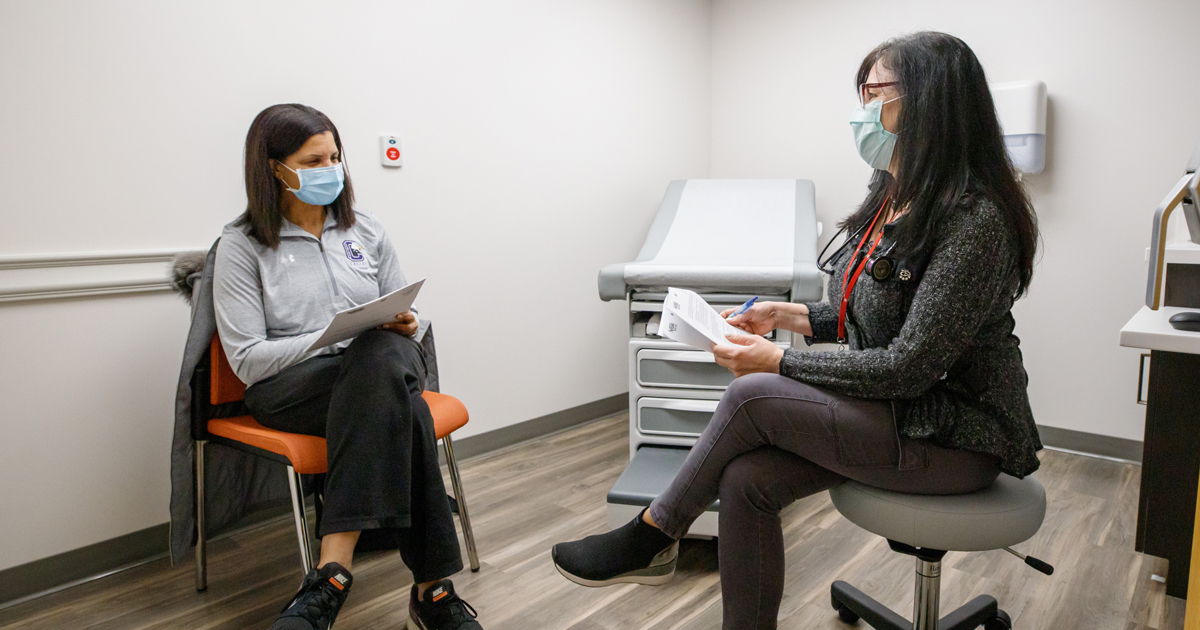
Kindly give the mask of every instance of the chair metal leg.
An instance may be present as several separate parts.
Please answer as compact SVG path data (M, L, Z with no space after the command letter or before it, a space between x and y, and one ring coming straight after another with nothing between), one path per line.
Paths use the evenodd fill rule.
M289 465L287 471L292 500L293 512L296 527L302 565L302 574L307 575L315 565L312 555L311 543L306 516L306 510L303 490L299 476L293 467Z
M453 451L452 440L448 433L443 439L443 444L455 499L457 503L459 515L462 525L472 572L478 572L480 568L475 541L457 464Z
M917 557L916 562L916 578L914 604L913 625L914 630L938 630L939 620L940 592L940 577L941 561L928 561Z
M195 568L196 590L200 592L205 591L207 587L206 549L205 496L205 452L206 440L196 440L194 454L195 462L195 525L197 534L195 549Z

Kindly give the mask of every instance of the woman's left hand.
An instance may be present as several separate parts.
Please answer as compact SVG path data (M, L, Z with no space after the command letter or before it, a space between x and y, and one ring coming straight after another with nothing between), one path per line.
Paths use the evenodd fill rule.
M380 326L380 328L392 331L406 336L411 337L418 331L419 324L415 315L412 311L399 314L395 317L397 321L384 324Z
M717 364L727 368L738 378L747 374L762 372L778 374L783 352L778 346L763 337L755 335L728 335L727 339L735 345L715 345L712 350Z

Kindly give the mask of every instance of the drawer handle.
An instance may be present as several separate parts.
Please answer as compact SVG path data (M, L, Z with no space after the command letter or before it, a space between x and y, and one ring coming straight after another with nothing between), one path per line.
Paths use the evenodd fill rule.
M679 400L651 400L641 399L638 404L639 410L652 409L660 409L676 411L684 411L702 413L715 413L719 401Z
M639 353L639 361L653 360L664 361L704 363L709 363L715 365L715 359L711 353L694 351L661 351L657 352L647 352Z
M1147 353L1142 353L1140 356L1139 364L1138 385L1136 403L1143 405L1148 405L1148 399L1143 399L1142 394L1144 382L1145 366L1146 360L1150 358L1151 355Z

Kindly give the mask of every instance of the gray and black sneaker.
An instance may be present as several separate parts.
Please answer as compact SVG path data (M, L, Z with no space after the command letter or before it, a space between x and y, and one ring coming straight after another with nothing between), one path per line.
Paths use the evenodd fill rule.
M406 630L483 630L481 625L476 621L477 613L470 605L459 597L454 590L451 580L443 579L428 588L422 597L418 599L418 586L414 584L410 593L409 616Z
M320 568L312 570L305 578L299 591L270 628L270 630L329 630L345 601L353 581L351 574L339 564L331 562Z
M556 568L564 577L582 586L597 587L620 583L635 583L647 585L661 585L671 580L675 570L678 553L678 541L671 538L660 530L644 522L640 513L634 520L618 529L603 534L590 536L577 541L556 544L552 550L552 558Z

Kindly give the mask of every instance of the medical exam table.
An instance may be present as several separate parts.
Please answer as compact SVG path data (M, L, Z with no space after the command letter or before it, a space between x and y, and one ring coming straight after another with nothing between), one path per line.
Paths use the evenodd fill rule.
M694 180L671 181L636 261L605 266L598 278L600 298L605 301L626 300L628 307L630 463L607 496L609 525L616 527L630 520L663 491L682 466L690 448L707 425L725 389L733 379L731 372L715 364L712 354L657 336L657 325L668 286L694 290L718 310L737 306L755 295L762 301L815 302L823 297L823 280L817 266L817 238L821 232L815 216L814 186L810 180ZM689 536L710 537L717 536L717 502L690 527ZM792 346L791 332L777 331L767 336L782 348Z

